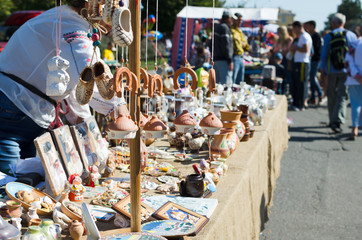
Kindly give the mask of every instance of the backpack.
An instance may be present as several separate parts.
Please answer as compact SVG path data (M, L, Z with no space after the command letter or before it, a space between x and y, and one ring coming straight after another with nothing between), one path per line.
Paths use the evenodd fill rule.
M346 37L346 31L337 31L339 32L331 33L332 38L329 44L330 45L329 60L335 70L341 70L346 67L345 66L345 61L344 61L346 53L348 52L348 47Z

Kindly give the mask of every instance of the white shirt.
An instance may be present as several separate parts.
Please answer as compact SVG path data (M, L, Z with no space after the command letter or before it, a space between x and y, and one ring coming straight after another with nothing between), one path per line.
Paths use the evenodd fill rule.
M360 83L353 77L358 74L362 76L362 38L359 38L357 41L351 44L354 49L355 49L354 54L347 52L345 60L348 66L347 69L349 69L349 74L345 83L345 85L360 85Z
M14 75L29 83L44 93L46 90L46 78L49 71L47 65L48 60L56 55L56 26L58 22L59 7L51 9L28 21L20 28L16 31L4 49L0 54L0 70ZM66 70L70 76L70 86L72 90L70 93L60 97L51 97L55 100L67 99L70 106L70 113L66 115L70 122L74 123L77 117L87 118L91 115L90 110L88 105L79 105L75 98L75 89L80 74L84 67L90 63L93 52L92 42L87 36L89 25L81 16L68 6L65 5L61 7L61 31L60 56L69 61L71 66ZM34 94L24 87L5 76L0 73L0 88L15 105L41 127L47 128L55 117L55 110L53 105L39 96ZM106 114L118 104L125 100L115 97L109 101L107 101L101 98L95 85L93 97L89 105L98 112ZM92 62L101 61L98 47L96 54Z
M307 52L304 52L296 51L294 55L294 61L296 62L300 62L309 63L310 61L311 48L312 44L312 39L310 35L306 32L302 32L302 33L298 40L297 45L299 48L306 44L307 46Z

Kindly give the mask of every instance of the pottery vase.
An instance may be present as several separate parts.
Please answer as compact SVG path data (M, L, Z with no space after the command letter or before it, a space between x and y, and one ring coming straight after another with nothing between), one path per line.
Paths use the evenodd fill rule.
M221 117L221 121L229 121L231 122L240 120L240 119L242 112L243 111L234 111L226 110L222 110L220 111Z
M13 226L15 226L20 232L22 227L21 223L22 219L20 218L12 218L11 221Z
M227 140L227 145L229 148L230 154L232 154L236 149L239 143L239 139L234 128L226 128L221 130L228 135L227 136L226 138Z
M53 220L48 219L44 219L41 225L42 230L43 234L47 237L48 240L56 240L61 239L60 228L59 230L60 226L58 223L59 228L54 224Z
M29 207L27 215L27 220L29 224L30 222L30 220L33 219L39 219L39 217L37 213L37 208L32 206L33 207Z
M19 202L14 200L9 200L7 201L6 202L7 208L9 209L9 213L12 218L20 218L22 213L22 209L21 205L23 205Z
M84 228L82 224L77 220L73 220L70 224L69 230L70 234L73 239L74 240L79 240L82 236L84 232Z
M213 159L214 154L215 155L220 155L220 157L225 158L226 158L230 155L230 151L228 146L227 143L227 134L225 133L219 135L215 135L210 147L210 154Z
M24 234L23 240L48 240L46 236L44 235L40 226L31 226L27 229L29 230Z

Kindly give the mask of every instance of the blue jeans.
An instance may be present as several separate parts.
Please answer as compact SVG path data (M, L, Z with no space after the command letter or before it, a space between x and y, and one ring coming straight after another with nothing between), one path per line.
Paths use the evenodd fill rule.
M311 95L311 99L316 99L317 95L320 99L322 96L323 92L320 86L319 82L317 78L317 74L319 61L311 61L310 76L310 83Z
M239 55L234 55L232 61L233 59L233 74L232 79L233 77L233 83L238 84L239 84L242 82L244 82L245 66L244 65L243 56Z
M17 108L7 97L4 93L0 91L0 171L4 173L8 174L10 169L9 164L17 162L19 158L27 158L36 156L36 149L33 141L37 137L42 134L46 130L39 126L30 118Z
M229 81L232 81L232 71L229 70L229 65L227 61L219 60L215 61L214 62L214 66L216 78L216 82L220 84L225 84Z
M352 124L353 127L357 127L362 126L362 85L350 85L348 89L349 90L349 94L351 106Z

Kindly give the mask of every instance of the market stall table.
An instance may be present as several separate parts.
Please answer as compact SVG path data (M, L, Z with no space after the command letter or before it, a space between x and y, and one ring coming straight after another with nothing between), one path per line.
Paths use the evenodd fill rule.
M229 169L217 186L217 191L210 197L218 199L218 206L212 215L208 224L194 237L187 237L187 239L244 239L259 239L260 232L265 222L267 221L268 211L272 204L273 196L273 192L276 186L276 180L279 176L280 170L280 160L284 151L286 150L289 138L287 120L287 101L285 96L276 96L277 100L277 105L275 109L267 112L264 118L264 125L255 127L256 130L253 138L246 142L241 142L235 152L228 158L227 163ZM170 162L185 175L193 173L192 164L198 163L200 159L193 159L192 161L184 162L178 162L171 160L161 160L164 162ZM115 229L113 222L108 223L96 222L102 236L127 231L127 229ZM159 141L156 145L164 145L166 141ZM205 156L204 152L199 155ZM82 237L86 240L86 235Z

